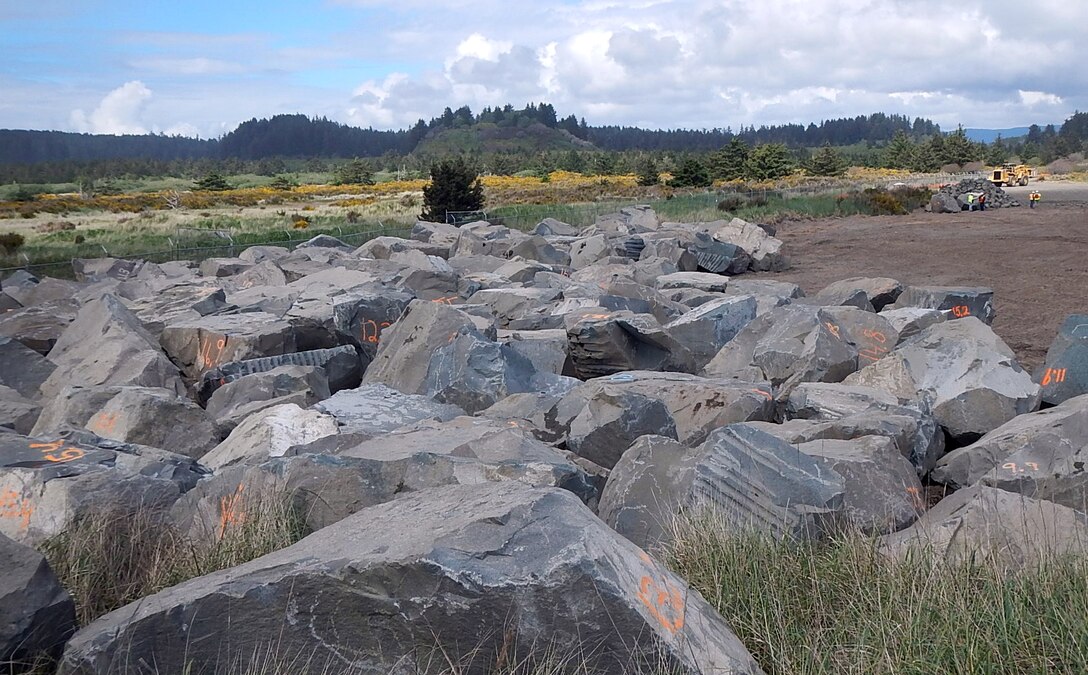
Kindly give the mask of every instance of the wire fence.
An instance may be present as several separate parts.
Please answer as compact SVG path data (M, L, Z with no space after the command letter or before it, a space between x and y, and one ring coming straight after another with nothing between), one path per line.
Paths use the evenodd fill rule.
M386 225L379 221L367 224L349 224L346 220L343 226L323 227L319 230L285 230L263 232L258 235L227 229L177 228L165 248L133 252L112 252L102 245L89 244L69 259L36 262L24 254L22 264L0 267L0 279L20 269L39 275L69 277L74 274L73 264L76 259L102 257L163 263L183 260L195 262L218 257L236 257L242 250L254 246L277 246L292 250L321 234L332 236L350 245L359 246L378 236L409 237L411 228L402 224ZM725 189L709 190L675 191L670 198L650 201L627 198L601 198L591 202L572 204L532 204L503 206L489 210L485 215L492 221L516 229L528 230L546 218L553 218L576 227L590 226L600 217L630 206L649 204L658 209L664 217L674 214L713 213L723 198L734 194L748 200L793 199L871 188L886 188L898 185L915 186L931 186L953 182L980 175L976 173L942 173L867 183L841 182L788 188L741 191Z

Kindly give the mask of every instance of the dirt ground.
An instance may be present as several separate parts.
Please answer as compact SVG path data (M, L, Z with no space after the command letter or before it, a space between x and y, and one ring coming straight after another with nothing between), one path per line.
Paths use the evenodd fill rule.
M810 296L834 280L859 276L887 276L906 284L984 286L994 289L997 314L993 328L1017 354L1023 366L1030 371L1041 365L1051 342L1064 318L1070 313L1088 313L1088 183L1041 182L1026 188L1007 189L1024 203L1024 207L955 214L918 213L905 216L842 218L780 224L778 234L794 265L788 272L758 276L798 283ZM1027 193L1038 188L1044 199L1035 210L1027 208Z

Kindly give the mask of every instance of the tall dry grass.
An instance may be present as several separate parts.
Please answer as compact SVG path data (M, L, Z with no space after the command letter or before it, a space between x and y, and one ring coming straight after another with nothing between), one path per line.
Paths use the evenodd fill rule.
M715 606L766 671L779 674L962 674L1088 673L1088 559L1056 558L1037 568L1009 575L993 564L948 563L922 551L906 560L893 560L879 553L876 541L857 535L845 535L829 541L804 543L773 541L763 536L732 534L712 518L703 516L680 521L665 554L671 566Z

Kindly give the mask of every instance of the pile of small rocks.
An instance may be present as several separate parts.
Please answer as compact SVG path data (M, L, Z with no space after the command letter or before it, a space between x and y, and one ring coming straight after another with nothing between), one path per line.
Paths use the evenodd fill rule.
M1017 207L1021 206L1020 202L985 178L969 178L956 183L944 186L932 198L930 204L930 211L937 213L949 213L958 212L966 208L967 195L974 193L976 198L980 195L985 195L987 208L998 208Z

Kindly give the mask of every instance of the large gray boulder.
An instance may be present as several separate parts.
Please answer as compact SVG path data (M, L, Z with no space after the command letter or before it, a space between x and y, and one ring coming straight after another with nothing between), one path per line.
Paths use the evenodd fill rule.
M55 364L17 340L0 336L0 384L16 391L26 399L35 400L40 397L40 388L56 368Z
M363 366L357 349L350 345L343 345L338 347L287 353L280 355L241 360L222 364L204 372L200 379L197 394L199 400L204 403L221 387L247 376L269 372L276 369L289 366L315 368L320 370L330 392L357 386L361 378Z
M33 436L44 436L71 427L83 427L104 438L157 448L198 459L221 441L219 428L213 418L191 400L177 395L174 391L149 387L111 387L67 387L46 405L32 432Z
M184 389L177 368L159 348L156 340L145 330L136 317L116 296L106 295L83 306L73 323L67 327L49 354L49 359L58 367L41 386L42 397L53 398L66 386L126 385L163 388L183 393Z
M407 394L424 394L427 390L427 380L432 355L442 347L452 343L461 332L476 330L476 323L471 316L451 306L414 299L397 322L383 329L375 358L367 369L363 379L363 384L384 384Z
M883 538L881 550L888 555L901 558L922 553L952 562L991 566L1007 573L1037 569L1041 565L1063 556L1083 557L1088 550L1088 518L1081 512L1044 500L1039 500L983 485L976 486L955 492L926 512L913 527Z
M295 339L295 331L291 324L274 315L261 312L249 312L231 315L215 315L173 323L163 328L160 340L163 349L188 377L199 378L204 372L222 364L249 359L285 354L297 351Z
M1045 363L1035 377L1042 387L1042 398L1044 403L1055 405L1074 397L1088 393L1088 314L1074 314L1067 317L1047 352Z
M848 377L845 383L878 388L893 394L903 403L921 403L930 410L951 437L960 441L972 441L1019 415L1036 410L1040 399L1040 389L1016 361L1014 353L990 328L972 315L964 318L933 325L895 349L891 354Z
M1088 473L1084 470L1088 461L1088 394L1068 400L1054 408L1016 417L986 434L972 445L955 450L942 458L932 475L933 480L956 487L965 487L980 483L1037 499L1044 499L1083 511L1088 507Z
M137 511L152 518L164 515L177 498L209 473L189 458L150 447L128 444L101 438L85 431L68 430L61 434L38 439L10 433L0 433L0 533L20 542L35 545L63 531L77 518L98 513L126 513Z
M307 629L279 631L276 646L285 653L308 655L300 672L322 672L330 665L366 673L415 673L427 667L419 659L438 651L470 672L485 672L500 648L513 663L521 663L542 648L554 653L573 653L592 643L588 667L618 673L652 664L683 672L756 673L760 670L717 613L680 579L631 544L616 536L573 496L565 491L501 483L430 490L366 510L313 534L296 545L229 570L188 581L100 618L73 637L65 653L61 673L107 673L124 663L147 662L164 671L210 668L225 661L246 669L273 627L286 623Z
M601 403L623 400L626 394L662 402L675 428L675 438L687 445L698 445L715 429L738 422L775 420L776 410L769 383L741 383L736 381L701 377L686 374L642 371L631 371L593 380L583 384L563 398L552 417L562 429L572 428L577 418L580 424L590 421L584 415ZM585 440L576 438L574 443L581 445ZM643 433L665 433L660 430ZM667 429L668 420L662 420ZM597 421L611 419L606 416Z
M894 303L904 290L902 284L895 279L887 278L878 278L856 277L834 282L822 289L813 297L822 304L831 305L851 305L855 303L851 300L860 296L862 305L854 305L864 309L870 306L873 311L881 311L884 307Z
M907 286L891 307L895 309L907 307L918 307L946 311L953 318L964 318L971 315L989 325L993 323L996 313L993 303L993 289L984 287Z
M569 353L574 371L579 378L586 379L633 370L689 370L693 368L692 359L688 350L669 335L652 315L634 313L624 310L614 312L603 310L599 311L582 311L569 314L564 318L569 344Z
M781 251L782 241L769 235L766 230L755 224L749 223L739 218L735 218L729 222L720 221L706 225L715 239L721 242L734 244L747 252L751 259L749 268L753 271L784 271L790 267L789 258Z
M20 672L24 667L28 670L43 659L59 657L67 640L76 629L75 608L73 601L61 585L46 561L39 553L0 534L0 568L5 571L0 577L0 659L5 671Z
M791 304L774 309L758 317L738 333L703 369L703 375L751 380L766 380L781 388L783 395L802 382L840 382L863 366L884 358L897 342L898 337L891 325L877 314L850 307L826 307Z
M170 323L193 320L228 309L234 306L227 301L226 293L220 285L205 280L205 283L179 284L171 286L126 302L126 305L140 321L145 329L157 340L161 337L162 329Z
M710 300L702 304L662 327L664 332L678 343L685 346L690 360L690 372L695 373L700 372L718 353L724 346L734 339L739 332L756 318L758 302L754 296L736 296Z
M214 470L237 463L259 463L271 457L285 456L290 448L340 433L336 420L333 416L312 410L305 410L294 404L288 403L267 408L247 417L221 442L201 458L201 464Z
M332 416L340 429L340 433L366 437L379 437L398 429L424 421L447 421L464 414L462 409L454 405L439 403L425 396L412 394L405 394L383 384L368 384L355 389L341 391L315 406L315 410Z
M328 379L322 367L286 365L266 371L243 376L228 382L215 390L207 402L205 410L226 433L250 415L272 406L293 403L305 409L331 396Z
M47 355L65 330L75 319L80 307L79 302L73 299L67 299L0 313L0 337L7 337L15 340L43 355Z

